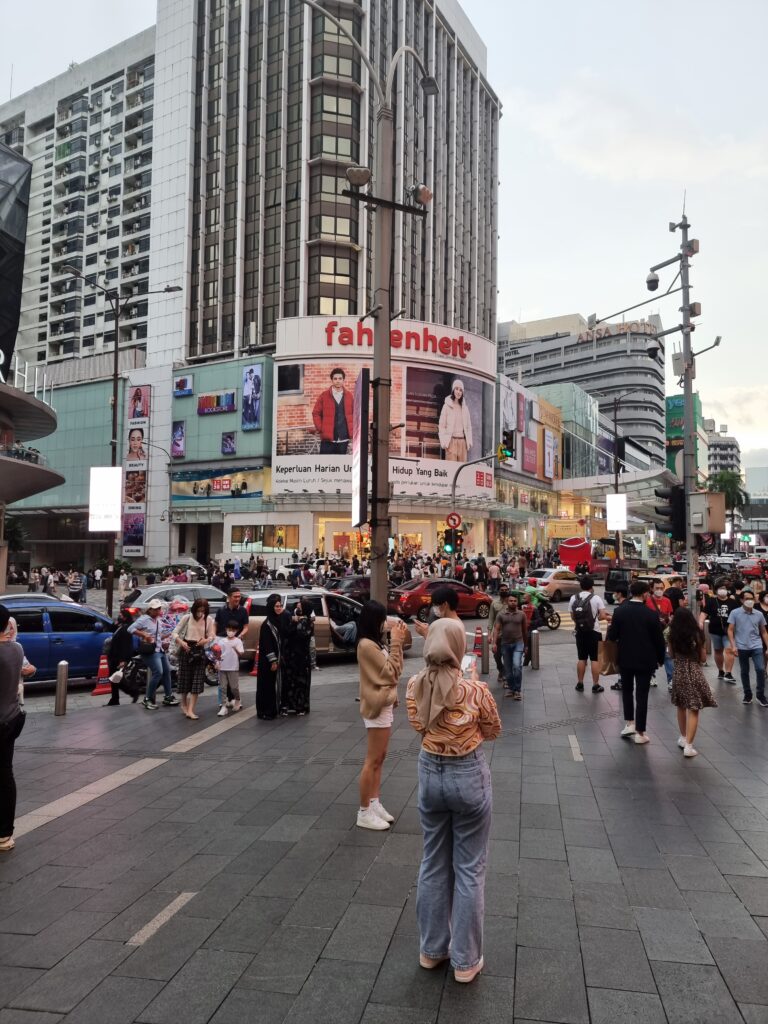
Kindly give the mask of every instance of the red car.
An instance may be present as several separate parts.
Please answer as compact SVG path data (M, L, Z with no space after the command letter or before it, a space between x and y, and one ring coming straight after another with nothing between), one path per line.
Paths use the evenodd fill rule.
M415 615L421 622L426 622L429 615L433 592L439 587L449 587L457 592L459 599L457 611L459 616L470 618L488 618L492 599L487 594L478 592L456 580L431 578L427 580L413 580L388 591L387 605L389 614L396 614L405 619Z
M737 571L743 578L751 578L762 579L764 575L764 566L762 561L758 559L743 559L737 565Z

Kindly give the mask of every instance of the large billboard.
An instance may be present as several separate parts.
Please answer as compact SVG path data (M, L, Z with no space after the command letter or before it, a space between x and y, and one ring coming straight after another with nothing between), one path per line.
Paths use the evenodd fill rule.
M512 457L503 464L502 469L536 478L541 481L550 484L561 476L562 415L558 409L504 374L498 378L499 394L500 437L504 437L505 432L511 432L513 440Z
M391 380L390 480L394 493L449 498L454 477L458 471L456 493L462 496L493 497L494 479L492 467L469 467L462 473L461 465L495 450L494 412L496 368L495 345L482 337L444 327L412 321L394 321L391 328L392 363ZM373 328L353 318L308 317L279 321L277 330L273 447L273 487L274 493L309 492L352 493L353 395L361 369L372 368Z
M132 386L127 389L126 400L126 423L124 443L123 462L125 470L123 501L122 555L127 558L144 556L147 502L148 468L148 455L152 409L152 387L148 385Z

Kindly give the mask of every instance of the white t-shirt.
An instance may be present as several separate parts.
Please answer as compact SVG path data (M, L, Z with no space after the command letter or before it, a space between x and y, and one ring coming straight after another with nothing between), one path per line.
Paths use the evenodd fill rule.
M605 603L599 595L586 591L580 591L578 597L581 600L585 599L591 595L591 599L590 603L594 617L594 622L595 630L598 631L598 617L600 613L606 609ZM573 595L569 602L569 612L572 612L577 599L577 595Z
M221 646L222 654L219 664L219 668L224 671L237 671L239 668L239 656L244 653L243 641L238 637L231 638L227 637L219 637L216 642Z

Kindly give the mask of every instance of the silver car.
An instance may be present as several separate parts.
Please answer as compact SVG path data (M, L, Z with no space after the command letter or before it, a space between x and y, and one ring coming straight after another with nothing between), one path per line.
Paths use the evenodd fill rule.
M151 600L157 599L167 604L180 596L191 604L198 599L208 600L210 611L213 614L227 602L227 595L222 591L208 584L190 584L167 582L143 587L129 591L125 598L121 603L121 607L129 610L134 614L144 611Z
M554 568L552 569L537 569L527 572L526 577L529 583L534 586L551 601L555 602L566 599L580 592L579 578L573 571L563 568Z

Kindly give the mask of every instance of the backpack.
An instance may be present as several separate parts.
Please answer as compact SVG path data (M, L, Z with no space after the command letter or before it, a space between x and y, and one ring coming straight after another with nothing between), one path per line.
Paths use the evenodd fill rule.
M577 632L594 632L596 617L592 603L592 598L594 595L590 593L585 599L577 595L571 612L573 621Z

